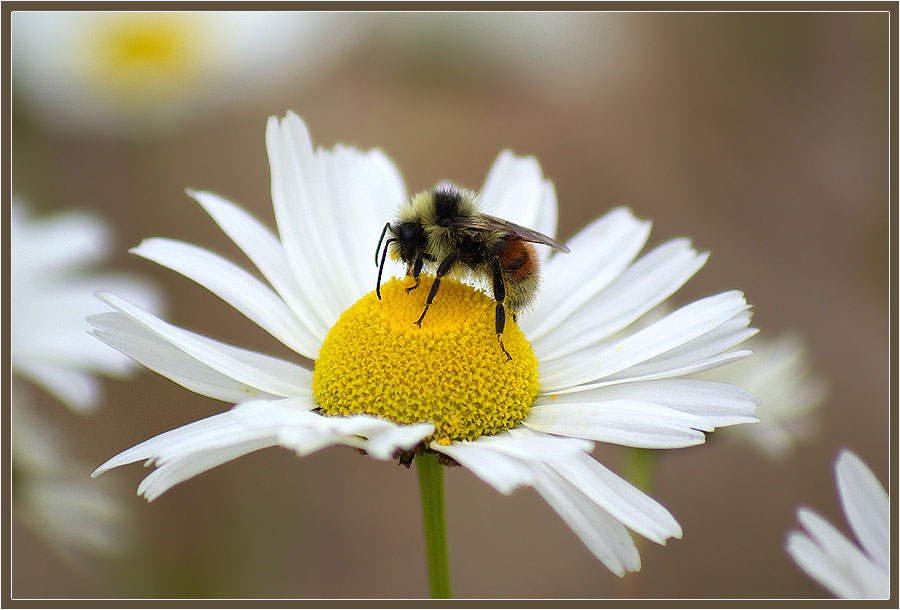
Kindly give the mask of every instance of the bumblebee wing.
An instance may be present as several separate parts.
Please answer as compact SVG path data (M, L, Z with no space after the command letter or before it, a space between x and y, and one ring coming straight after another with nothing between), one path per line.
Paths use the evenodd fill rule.
M481 214L471 217L461 217L455 218L453 223L455 227L470 229L478 231L498 231L515 235L528 242L544 244L564 253L571 252L567 246L542 233L521 226L506 220L485 214Z

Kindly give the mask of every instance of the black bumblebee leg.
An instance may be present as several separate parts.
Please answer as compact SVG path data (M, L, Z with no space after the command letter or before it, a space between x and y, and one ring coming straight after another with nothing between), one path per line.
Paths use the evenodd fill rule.
M502 336L505 326L505 308L503 304L505 297L505 286L502 275L502 270L498 256L494 256L492 260L492 273L494 297L497 302L495 313L495 328L501 348L509 360L513 360L511 356L505 348L502 341Z
M385 244L384 250L381 258L381 262L379 267L377 279L376 292L378 299L381 300L380 290L380 286L383 269L388 251L391 242L396 241L396 240L390 237Z
M426 301L425 308L420 317L415 323L417 326L421 327L421 323L438 290L440 283L440 278L448 273L455 261L457 256L456 252L452 252L441 262L437 269L435 278Z
M412 275L416 283L413 286L405 288L407 295L410 291L419 287L420 281L420 275L424 262L424 254L420 253L417 257L415 261L414 265L412 269ZM409 272L406 274L409 275Z

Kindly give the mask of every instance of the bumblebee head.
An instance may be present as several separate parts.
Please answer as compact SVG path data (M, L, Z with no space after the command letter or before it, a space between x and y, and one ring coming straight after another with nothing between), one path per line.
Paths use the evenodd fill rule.
M393 259L402 261L409 267L413 266L416 260L426 249L426 233L420 224L410 221L399 221L394 224L386 223L382 232L376 251L376 264L379 268L376 292L380 300L380 287L381 277L386 257L389 251ZM381 250L382 241L388 232L391 236L386 240L379 265L378 260L378 254Z
M408 265L412 265L420 253L426 249L426 236L422 227L417 223L406 221L388 226L392 237L390 248L392 258L401 260Z

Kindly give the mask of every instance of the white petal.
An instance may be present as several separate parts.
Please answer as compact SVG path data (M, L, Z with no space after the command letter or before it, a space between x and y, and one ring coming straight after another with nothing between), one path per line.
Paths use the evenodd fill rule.
M533 343L535 351L543 362L572 354L607 338L626 327L673 294L705 264L709 253L698 254L687 239L674 239L659 246L643 256L628 267L610 284L581 307L573 312L546 335Z
M587 454L583 454L575 460L547 462L551 467L616 519L637 533L663 546L668 538L682 538L682 529L671 514L657 502L623 479L614 474Z
M566 460L588 453L594 449L594 443L576 438L559 438L534 432L518 427L492 437L483 437L482 441L491 443L494 450L519 459L543 461Z
M590 499L580 490L546 465L560 461L568 462L576 459L592 446L568 439L553 438L517 429L516 437L509 431L489 437L482 437L474 441L456 441L447 446L431 443L431 448L451 457L501 493L506 494L523 485L533 486L579 537L594 555L616 574L622 577L626 570L634 571L640 568L639 555L625 527Z
M547 213L541 208L545 202L545 186L540 165L534 157L520 157L505 149L500 153L489 171L480 195L484 212L526 227L541 230L536 226L539 216Z
M627 208L617 208L590 224L569 241L570 253L556 255L548 262L544 275L541 298L535 307L534 312L523 319L523 330L532 341L538 340L589 301L618 277L640 251L649 236L650 223L636 219Z
M544 194L543 201L539 207L538 215L533 224L529 227L543 234L554 238L557 236L558 218L558 208L556 191L553 183L548 180L544 180ZM546 264L550 256L554 252L551 248L539 247L537 250L542 264Z
M611 571L619 577L624 576L626 572L635 572L640 570L641 565L639 553L626 528L617 520L586 496L583 491L560 476L544 465L537 465L533 468L536 472L534 486L538 492L569 526L595 556Z
M648 327L606 347L586 361L579 364L574 363L567 369L544 376L541 385L545 392L561 389L608 378L617 373L646 362L697 339L701 339L747 309L748 305L739 291L732 291L699 300L683 307ZM635 376L647 375L665 371L665 367L656 367L656 370L636 374Z
M480 198L484 212L502 218L552 237L557 237L558 209L555 187L552 182L544 179L540 166L534 157L519 157L506 149L498 156L490 170L480 194ZM537 251L541 262L545 264L553 250L544 246L538 246Z
M141 283L123 275L91 273L86 265L99 259L106 252L110 233L99 219L79 213L60 215L41 220L28 219L26 210L15 202L10 210L12 253L14 259L9 267L11 292L9 307L12 323L8 337L12 370L46 389L73 409L84 412L93 408L101 393L101 386L90 374L123 376L136 368L127 358L88 335L85 316L105 309L93 296L94 291L107 285L114 286L148 301L152 307L158 305L154 292Z
M340 416L325 416L310 410L298 410L295 405L286 401L248 403L233 412L236 419L249 427L257 426L259 421L264 421L266 426L278 425L279 444L296 452L300 455L306 455L325 446L339 444L352 446L366 451L372 458L390 461L398 450L409 450L435 431L432 423L399 424L370 415ZM259 410L266 411L263 417L256 416ZM315 407L311 401L308 406Z
M701 417L717 427L758 421L754 414L759 401L754 395L740 387L728 384L694 379L663 379L651 381L643 381L616 384L585 391L567 393L554 400L553 395L540 394L534 405L555 405L557 399L567 404L580 403L604 403L611 400L635 400L649 402Z
M631 383L676 378L712 369L753 356L749 350L738 350L692 363L681 368L633 377L614 378L609 380L558 389L548 389L546 393L560 395Z
M11 346L15 363L20 358L38 359L51 364L112 375L121 376L135 368L129 360L88 336L89 326L85 320L87 316L105 310L92 294L99 288L121 290L124 294L139 298L150 310L159 308L158 298L142 284L132 278L114 274L104 274L73 278L53 278L29 287L23 305L24 311L14 310Z
M160 434L119 453L102 464L92 473L92 477L98 476L113 468L140 461L147 461L146 465L161 463L180 457L192 449L205 449L208 442L221 438L222 433L232 432L237 429L233 422L233 417L230 411L200 420Z
M768 425L764 420L753 426L736 428L739 433L752 439L752 441L763 454L776 461L786 459L798 438L779 426Z
M813 417L815 408L824 400L827 385L822 378L814 375L811 363L804 352L802 339L792 334L784 334L774 338L752 338L741 346L753 351L754 357L702 374L700 378L739 385L755 393L761 399L757 414L760 421L757 425L738 428L733 434L749 443L773 460L783 459L799 441L812 438L818 425L817 419Z
M281 400L264 400L244 403L225 413L210 417L159 435L117 455L96 469L92 476L97 476L112 468L146 459L146 465L156 465L157 469L145 478L137 492L152 500L179 483L243 455L268 447L279 445L304 455L328 446L340 444L359 447L378 459L390 460L398 449L410 449L435 430L432 424L400 425L370 416L326 417L311 410L317 405L309 398L294 398Z
M21 205L16 205L17 213L11 216L11 244L16 266L25 266L33 271L46 272L51 270L60 271L86 265L101 260L109 250L110 234L105 224L98 218L85 214L76 212L59 214L45 218L26 218L27 214Z
M176 485L237 458L277 444L277 437L272 433L267 434L257 431L242 431L227 438L227 444L212 446L201 451L195 451L183 458L176 458L161 464L140 483L137 490L138 495L144 496L148 501L152 501Z
M129 251L184 275L200 284L221 298L293 350L313 359L317 354L320 343L310 330L301 325L298 319L276 293L245 271L220 256L191 244L163 238L144 239L141 244Z
M466 468L500 493L506 495L510 494L519 487L533 484L533 474L526 464L521 461L496 452L489 444L476 441L457 441L445 446L434 442L429 445L433 450L447 455Z
M840 532L824 519L813 511L805 508L800 508L797 512L798 519L809 533L811 539L823 552L839 576L833 584L850 593L852 597L874 597L887 596L887 587L889 580L887 573L882 570L868 558Z
M523 463L539 460L567 460L578 454L591 451L594 445L590 442L576 439L565 439L533 434L525 430L514 437L512 431L506 431L490 436L483 436L473 441L455 441L446 446L433 441L430 446L434 450L448 455L470 470L501 493L507 495L519 486L531 484L532 476L527 468L523 467Z
M259 419L254 411L265 408L267 425L277 424L279 428L279 444L301 455L306 455L330 445L342 444L362 449L375 459L390 461L398 450L410 450L434 431L434 425L430 423L403 425L368 415L346 416L324 416L311 411L299 412L290 405L249 403L234 415L250 427Z
M836 462L835 471L841 504L845 515L857 538L875 562L887 569L890 564L890 506L889 497L873 473L859 457L849 450L842 450Z
M278 444L279 418L270 418L265 408L255 408L256 420L251 427L234 415L246 406L271 405L275 408L288 407L302 413L315 405L308 399L287 399L280 401L262 401L238 406L230 411L207 418L158 435L115 456L96 469L92 475L96 477L112 468L139 461L146 460L146 465L155 465L159 468L146 477L138 489L138 493L152 500L179 483L226 462L256 450Z
M406 201L405 188L399 173L388 157L380 150L361 151L338 145L333 151L317 150L331 202L330 219L334 233L330 239L323 235L326 245L333 240L337 245L329 258L339 257L346 271L341 275L355 287L347 306L374 289L377 273L372 261L379 237L386 222L393 219L396 209ZM393 274L402 275L402 265L391 260L385 267L386 278Z
M588 453L593 445L572 439L559 438L518 427L502 433L468 442L454 442L447 446L431 443L432 448L451 457L503 493L509 493L518 486L527 485L534 487L601 561L612 571L620 576L640 568L640 559L636 548L623 524L663 545L668 537L681 537L681 528L667 510L592 459Z
M697 445L705 442L705 436L701 431L712 431L713 425L703 418L648 402L633 400L612 400L597 404L585 403L566 404L564 397L560 397L555 403L532 407L527 418L522 424L528 428L556 435L588 439L633 447L652 448L673 448Z
M303 121L289 112L282 123L275 117L270 117L267 125L266 140L270 165L272 197L278 230L287 258L299 285L303 287L309 301L316 305L316 315L325 327L330 327L341 311L340 306L344 299L340 293L340 281L321 282L321 266L316 252L319 248L316 232L320 226L319 217L322 212L317 207L327 207L327 203L321 197L310 138ZM326 265L327 275L333 278L341 277L340 271Z
M146 367L194 392L220 400L236 403L255 398L276 398L276 396L247 385L217 371L179 349L169 342L118 312L109 312L88 317L89 322L96 327L91 333L112 347L127 355Z
M60 471L57 464L52 472L33 476L31 472L17 489L16 500L23 510L18 515L28 522L46 541L67 555L74 549L114 556L128 546L130 532L128 514L118 502L118 497L85 478L83 469L75 473ZM69 465L77 468L83 465L69 461Z
M311 373L305 369L292 363L218 342L169 324L111 294L97 293L99 298L132 320L210 368L241 383L265 393L278 396L307 396L311 394Z
M239 207L213 193L193 191L188 188L187 193L200 203L222 229L245 253L285 301L300 321L317 340L317 344L321 344L329 330L315 315L314 308L310 305L293 275L281 243L268 228L251 215Z
M16 363L16 371L51 393L75 411L85 413L93 410L101 394L100 383L91 375L69 367L59 366L38 360L22 359Z
M758 328L748 327L751 317L750 312L743 311L718 327L675 348L646 361L617 373L611 378L642 376L664 371L679 369L723 353L758 333Z
M412 449L428 436L434 433L435 427L430 423L421 423L419 424L399 426L393 424L378 431L369 436L365 449L374 459L386 460L392 459L399 448L407 451Z
M330 328L342 312L374 285L374 267L368 267L382 227L391 218L393 209L405 201L405 191L396 169L380 150L364 153L342 146L333 151L319 150L314 153L305 124L295 115L289 112L280 124L276 118L270 119L267 129L267 143L272 175L272 193L277 223L288 260L299 283L307 294L310 303L316 303L317 314L325 326Z
M849 580L846 575L832 560L829 556L806 535L796 531L790 533L786 542L786 550L801 568L824 587L840 598L857 598L862 596L856 585Z

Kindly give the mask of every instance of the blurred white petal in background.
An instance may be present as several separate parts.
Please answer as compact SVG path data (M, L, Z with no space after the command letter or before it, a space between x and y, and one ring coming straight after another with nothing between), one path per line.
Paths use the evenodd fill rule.
M856 599L887 599L890 595L890 503L888 495L871 470L856 454L846 449L841 451L834 465L836 484L843 512L858 542L854 544L830 523L809 508L802 507L797 510L797 518L806 531L792 531L787 537L786 550L805 572L838 597Z
M720 433L724 436L739 438L773 459L784 459L798 443L807 440L817 431L819 419L817 410L827 395L827 383L823 377L815 373L802 339L789 332L773 339L757 336L747 342L747 348L754 352L753 358L742 360L698 376L706 379L741 386L754 394L761 400L756 412L759 422L752 426L739 426Z
M13 477L13 506L15 515L52 548L64 557L72 559L77 552L116 554L126 551L133 545L135 533L129 513L121 503L122 494L115 493L115 480L98 483L89 479L90 465L75 458L61 433L63 429L38 413L31 403L29 390L15 382L11 418L11 454Z
M131 542L129 519L107 482L99 486L88 477L92 467L73 456L63 425L42 415L36 407L34 386L40 387L78 413L91 411L100 403L101 385L96 375L122 376L135 369L133 361L89 335L85 317L102 309L92 294L101 288L118 287L155 310L162 309L154 287L121 274L91 272L91 267L103 259L112 240L107 228L97 217L75 212L38 219L31 218L26 205L13 200L10 211L10 348L13 379L11 395L11 454L14 515L65 556L76 550L106 554L125 549Z
M340 13L266 12L12 12L11 42L13 71L13 95L22 100L33 114L57 127L78 127L116 132L139 133L166 127L193 113L206 113L217 107L246 100L308 76L326 67L358 38L352 33L352 20L343 18Z
M628 13L575 12L454 12L450 13L425 12L421 13L386 13L368 14L365 24L381 44L392 50L398 61L446 64L458 63L460 70L468 74L474 67L487 70L520 85L539 87L558 87L567 92L583 91L628 75L635 67L634 58L641 45L635 44L636 20Z
M84 412L91 410L99 401L100 386L95 373L120 377L134 368L131 360L88 335L89 326L84 318L102 309L93 295L96 290L113 288L125 291L154 310L161 309L156 291L145 282L115 273L87 273L89 266L100 261L107 253L111 238L104 224L93 216L75 212L33 220L24 204L14 201L10 213L10 303L11 323L10 334L11 364L13 373L42 387L74 410Z

